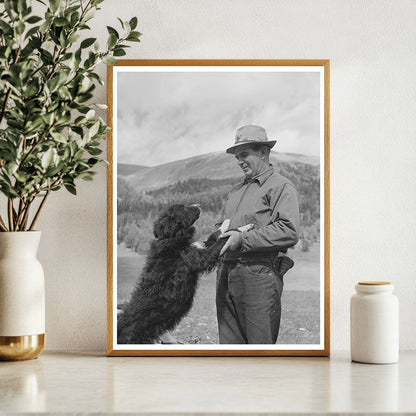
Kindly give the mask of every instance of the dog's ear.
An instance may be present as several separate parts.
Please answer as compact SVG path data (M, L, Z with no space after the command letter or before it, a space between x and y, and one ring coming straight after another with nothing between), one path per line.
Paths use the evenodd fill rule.
M155 238L158 239L162 239L167 233L169 229L169 220L167 215L164 215L154 222L153 233Z

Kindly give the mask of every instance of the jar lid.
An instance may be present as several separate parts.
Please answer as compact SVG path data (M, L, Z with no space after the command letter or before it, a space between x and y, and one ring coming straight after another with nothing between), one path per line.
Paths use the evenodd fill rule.
M358 282L355 286L356 291L361 293L372 294L383 292L391 292L394 290L394 286L390 282L382 281L361 281L363 282Z
M362 281L357 283L360 285L372 286L375 285L390 285L391 283L392 282L382 281Z

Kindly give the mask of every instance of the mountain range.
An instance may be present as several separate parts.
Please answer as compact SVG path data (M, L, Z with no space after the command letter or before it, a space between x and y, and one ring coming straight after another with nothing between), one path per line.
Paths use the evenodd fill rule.
M179 181L202 178L217 179L234 178L243 177L242 172L233 156L222 152L207 153L209 154L200 155L156 166L149 167L138 165L118 163L117 168L117 176L124 179L130 186L139 191L157 188L173 184ZM292 153L271 152L270 157L270 162L278 168L280 163L292 165L301 164L315 167L319 166L320 162L319 157Z

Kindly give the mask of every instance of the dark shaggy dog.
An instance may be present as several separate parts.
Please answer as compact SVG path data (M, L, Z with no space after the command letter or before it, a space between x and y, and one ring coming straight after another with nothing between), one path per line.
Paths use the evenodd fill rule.
M202 248L192 244L195 231L193 224L199 218L200 210L197 206L186 206L178 204L168 208L154 224L154 235L156 239L152 241L144 269L129 301L118 318L118 344L146 344L156 342L162 334L174 328L191 309L200 274L214 269L217 263L220 251L227 239L217 239L222 231L217 231L210 236Z

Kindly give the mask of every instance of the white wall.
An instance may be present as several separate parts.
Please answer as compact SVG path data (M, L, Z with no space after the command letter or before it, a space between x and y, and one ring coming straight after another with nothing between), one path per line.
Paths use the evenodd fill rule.
M157 0L126 1L106 0L92 26L93 35L106 42L106 25L116 25L116 16L126 19L138 15L139 29L143 34L142 43L130 48L127 58L239 58L280 59L325 58L331 61L331 349L349 349L349 300L357 280L391 280L394 284L400 301L401 349L416 349L416 220L416 43L416 2L412 0L314 0L187 0ZM47 299L47 350L104 350L106 337L106 188L105 167L101 167L95 183L85 182L80 185L77 198L63 192L51 197L39 225L43 232L39 257L45 268ZM98 102L105 102L106 92L104 87L97 95Z

